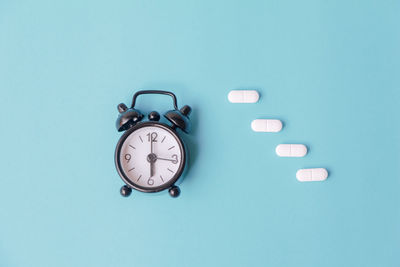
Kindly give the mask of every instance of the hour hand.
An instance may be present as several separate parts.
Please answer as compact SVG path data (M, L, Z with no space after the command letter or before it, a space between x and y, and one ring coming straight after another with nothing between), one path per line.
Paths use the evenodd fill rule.
M154 161L150 162L150 177L153 177L154 175L154 162L152 162Z
M154 166L155 168L154 164L157 159L157 156L155 154L151 153L147 156L147 160L150 164L150 177L154 176Z

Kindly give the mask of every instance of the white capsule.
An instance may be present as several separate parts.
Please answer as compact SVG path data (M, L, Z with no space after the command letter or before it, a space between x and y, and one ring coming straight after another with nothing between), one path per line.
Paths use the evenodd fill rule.
M281 157L304 157L307 153L307 148L305 145L301 144L281 144L276 147L276 154Z
M301 169L297 171L296 176L297 180L302 181L300 182L311 181L323 181L327 179L328 175L328 173L326 169L324 168L314 168L310 169Z
M272 119L257 119L252 121L251 126L252 130L256 132L277 132L281 131L282 127L282 123L280 120Z
M259 95L257 91L253 90L233 90L229 92L228 96L228 100L232 103L256 103L259 99Z

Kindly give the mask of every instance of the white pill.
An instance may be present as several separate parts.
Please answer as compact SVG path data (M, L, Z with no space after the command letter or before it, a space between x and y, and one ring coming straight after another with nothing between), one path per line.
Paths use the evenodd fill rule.
M326 169L324 168L314 168L310 169L301 169L297 171L296 176L297 180L302 181L300 182L311 181L323 181L327 179L328 175L328 173Z
M304 157L307 153L307 148L305 145L301 144L281 144L276 147L276 154L281 157Z
M277 132L281 131L282 127L282 123L280 120L272 119L257 119L252 121L251 126L252 130L256 132Z
M232 103L256 103L259 99L259 95L257 91L253 90L233 90L229 92L228 96L228 100Z

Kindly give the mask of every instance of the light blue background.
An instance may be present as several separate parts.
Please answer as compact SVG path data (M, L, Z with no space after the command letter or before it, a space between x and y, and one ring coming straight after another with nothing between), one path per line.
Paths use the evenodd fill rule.
M0 1L0 117L1 121L0 240L0 266L150 266L364 266L400 266L400 234L400 105L400 1L97 1L32 1ZM134 192L128 200L119 196L119 189L122 183L114 168L113 153L120 134L114 128L118 102L129 103L136 89L171 89L178 95L178 105L188 104L193 107L192 160L191 168L182 185L181 198L173 199L166 194L154 196ZM278 158L274 151L276 145L285 142L305 143L311 149L305 158L290 159ZM296 169L305 167L326 167L330 173L328 180L320 183L300 183L295 178ZM231 105L226 98L230 89L258 89L262 96L258 104ZM254 118L280 118L286 125L280 134L254 133L249 126ZM162 112L171 106L170 100L163 97L142 97L138 106L146 112L156 109Z

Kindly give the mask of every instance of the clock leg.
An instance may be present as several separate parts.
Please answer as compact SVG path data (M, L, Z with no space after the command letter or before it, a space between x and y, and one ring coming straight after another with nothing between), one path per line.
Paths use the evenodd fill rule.
M120 192L123 197L127 197L131 194L132 190L131 188L126 185L125 185L121 187Z
M180 195L180 191L179 187L174 185L175 186L173 186L169 189L169 193L171 197L175 198L179 196Z

